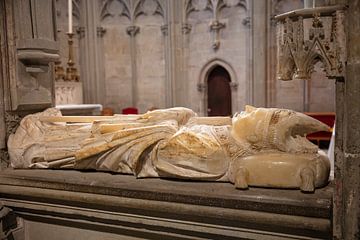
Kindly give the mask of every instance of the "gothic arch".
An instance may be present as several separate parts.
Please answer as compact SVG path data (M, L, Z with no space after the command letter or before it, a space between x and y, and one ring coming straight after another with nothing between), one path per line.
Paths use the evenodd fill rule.
M238 111L239 111L238 106L237 96L238 80L235 72L232 66L227 62L221 59L217 58L216 58L207 62L202 68L200 72L200 75L198 80L197 87L198 90L201 95L200 109L200 113L206 116L208 107L207 104L208 100L207 91L207 82L209 75L214 68L218 66L222 67L227 71L230 76L231 99L232 111L234 113Z

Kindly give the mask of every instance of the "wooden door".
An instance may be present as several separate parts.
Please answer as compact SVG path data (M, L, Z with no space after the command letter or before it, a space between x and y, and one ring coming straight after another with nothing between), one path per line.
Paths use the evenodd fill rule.
M231 81L229 73L221 66L217 66L209 73L208 78L208 116L232 116L230 81Z

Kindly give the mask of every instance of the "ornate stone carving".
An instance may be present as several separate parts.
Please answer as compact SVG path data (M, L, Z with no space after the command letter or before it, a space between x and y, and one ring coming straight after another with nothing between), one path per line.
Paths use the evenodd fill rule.
M183 23L182 26L182 32L183 34L187 34L190 33L190 32L192 28L191 24L187 23Z
M222 23L216 20L212 22L211 22L209 26L210 27L210 31L213 31L214 33L213 38L214 38L212 46L213 49L216 50L220 47L220 38L219 36L220 30L226 26L225 23Z
M209 24L210 31L213 33L213 38L212 49L217 50L220 46L220 30L226 26L225 23L221 22L219 18L219 14L221 10L226 7L233 7L238 6L242 7L246 9L247 5L246 0L209 0L205 1L201 0L187 0L184 5L183 22L183 34L188 34L192 28L189 28L188 17L191 12L198 11L212 11L212 18L213 18Z
M0 172L3 169L8 168L10 165L9 156L7 150L3 149L0 149Z
M138 32L139 34L140 28L138 26L132 25L130 27L129 25L126 29L127 34L132 37L135 37Z
M103 27L99 26L98 28L97 26L97 36L99 37L103 37L106 32L106 29Z
M143 10L144 8L144 13L147 15L155 15L157 14L163 17L164 19L165 15L165 12L163 7L160 1L156 0L147 0L142 3Z
M197 83L197 90L200 92L204 92L206 89L206 85L203 83Z
M56 105L71 104L82 104L83 102L83 94L82 83L80 82L71 82L57 81L55 84L55 95Z
M319 61L323 62L324 70L329 78L337 78L345 76L343 69L345 62L345 38L343 22L344 13L341 6L321 7L322 12L317 12L316 8L312 9L300 10L280 15L276 17L279 21L278 26L278 79L283 80L291 80L293 77L299 79L309 79L315 63ZM305 32L303 27L307 24L309 30Z
M242 22L243 25L249 27L251 26L251 18L249 17L247 17L243 19Z
M77 33L80 39L85 37L85 27L81 26L82 27L77 27L76 29L76 33Z
M165 37L166 36L168 35L168 31L169 29L168 24L165 24L160 27L161 31Z
M238 89L238 83L236 82L230 82L230 88L235 91Z
M73 11L72 13L75 18L79 21L81 16L80 11L81 13L80 8L80 0L72 0Z
M299 188L303 191L312 192L316 188L327 184L330 170L329 160L317 147L306 139L305 135L312 132L329 130L328 126L306 115L283 109L247 107L243 112L232 117L197 117L192 110L184 108L174 108L150 111L140 115L90 116L73 116L63 117L57 109L49 109L44 112L26 116L21 123L21 127L9 138L8 147L12 166L16 168L54 168L87 169L133 174L138 177L166 177L212 181L227 181L233 183L237 188L245 189L249 186Z
M13 231L18 227L18 223L17 218L14 212L10 209L0 204L0 238L5 240L6 239L14 239Z
M196 11L196 9L193 5L192 0L186 0L184 3L183 11L182 28L182 33L184 34L186 34L190 33L191 29L191 24L188 23L188 16L191 12Z
M123 16L127 17L130 21L131 25L135 25L136 18L141 15L161 15L164 19L165 15L164 8L162 4L159 0L118 0L114 1L110 0L105 0L101 6L100 19L102 20L106 18L106 17Z
M222 8L226 7L226 5L223 1L219 0L211 0L209 5L209 9L212 11L213 15L213 19L209 26L210 27L210 31L213 32L213 40L212 47L215 51L216 50L220 47L220 30L226 26L225 23L220 22L219 19L219 13Z
M5 138L6 140L8 139L10 135L15 133L22 119L22 117L21 117L15 113L13 113L5 112L5 122L6 134ZM5 168L9 167L10 164L9 157L8 153L6 149L0 149L0 170Z
M247 1L245 0L224 0L224 4L228 7L232 7L239 6L245 8L243 9L247 9Z
M11 134L15 133L15 132L19 125L22 118L22 117L15 113L11 113L6 111L5 113L5 117L6 135L6 140Z

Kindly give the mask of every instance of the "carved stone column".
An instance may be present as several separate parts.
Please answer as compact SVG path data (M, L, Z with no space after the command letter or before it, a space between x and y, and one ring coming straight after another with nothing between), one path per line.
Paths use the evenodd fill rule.
M84 93L84 102L89 103L104 104L105 98L105 90L103 66L102 38L103 34L105 34L105 30L99 24L100 12L99 7L100 1L94 0L88 0L84 1L81 1L81 18L80 22L84 25L80 30L81 37L80 40L80 55L81 73Z
M138 101L138 95L137 76L137 67L136 48L136 41L135 37L139 32L140 28L138 26L134 25L129 25L131 26L127 27L126 31L130 38L129 40L130 42L130 46L131 66L131 72L132 72L131 76L132 82L131 86L132 90L132 106L136 108Z
M183 55L183 51L180 51L181 42L180 38L181 18L181 13L177 10L182 8L182 1L165 1L166 10L165 13L165 21L167 21L168 30L168 34L165 40L166 48L165 46L166 72L166 82L165 86L166 92L166 107L172 107L178 105L183 105L183 103L180 96L183 92L181 87L183 83L182 78L181 70L183 66L181 66L181 60Z
M266 90L267 68L267 14L266 16L267 1L263 0L252 1L251 11L252 11L251 23L252 31L252 65L252 81L250 85L249 97L250 103L256 106L261 107L266 106Z

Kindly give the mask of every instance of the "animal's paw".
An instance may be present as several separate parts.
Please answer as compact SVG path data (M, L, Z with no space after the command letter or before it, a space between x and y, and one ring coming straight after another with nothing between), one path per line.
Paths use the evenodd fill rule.
M300 186L301 191L306 192L314 192L315 188L315 176L313 170L311 170L311 169L307 167L303 169L300 172L301 183Z
M239 167L237 171L236 172L235 177L235 181L234 183L236 188L241 189L248 189L248 185L249 173L247 169L243 167Z

